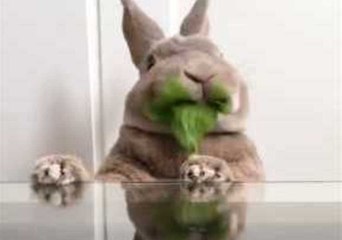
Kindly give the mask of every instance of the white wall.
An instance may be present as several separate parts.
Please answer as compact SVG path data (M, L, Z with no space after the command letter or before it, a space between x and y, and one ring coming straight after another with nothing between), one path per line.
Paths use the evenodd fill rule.
M340 107L338 100L341 95L338 86L338 0L310 0L305 1L283 0L248 1L244 0L214 0L211 5L210 14L212 29L211 35L225 53L227 58L238 66L246 77L250 88L252 103L252 110L249 126L249 134L256 142L265 165L268 180L337 180L340 176L339 168L340 140L338 134L340 128L338 118ZM121 32L121 23L122 11L119 0L101 0L103 85L105 147L107 152L116 139L121 122L125 95L137 79L137 73L130 61L129 54ZM158 1L138 0L139 5L160 23L165 30L175 30L175 27L188 10L193 1L169 0Z
M253 1L229 0L231 1L212 1L213 36L229 57L235 61L249 81L252 96L252 114L250 120L250 133L256 141L265 163L268 179L277 180L333 180L341 177L339 165L341 160L339 132L340 124L338 115L341 108L339 101L341 94L339 87L339 73L338 56L339 52L338 25L339 20L338 9L338 0L314 1L276 0L259 2ZM221 22L225 14L227 21Z
M36 0L1 0L1 124L1 156L0 181L20 181L27 180L35 159L42 155L54 153L69 153L76 154L86 159L87 163L91 166L92 155L91 136L89 84L88 74L86 8L84 0L60 0L56 1Z

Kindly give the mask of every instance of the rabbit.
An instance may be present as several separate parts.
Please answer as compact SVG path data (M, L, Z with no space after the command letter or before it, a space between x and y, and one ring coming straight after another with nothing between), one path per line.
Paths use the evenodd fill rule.
M197 0L181 25L179 35L167 38L156 22L146 15L133 0L121 0L123 8L123 33L129 48L132 60L139 73L139 79L128 94L125 103L124 118L117 141L97 172L96 178L103 181L126 182L145 182L182 179L186 181L200 182L213 181L260 181L264 179L263 167L254 144L244 133L249 109L248 89L243 78L236 68L226 60L218 48L209 38L209 21L207 15L209 0ZM219 103L231 100L231 112L227 114L219 114L214 127L202 138L195 156L185 151L174 136L169 125L151 119L146 112L146 104L159 97L162 93L168 78L177 76L178 83L187 94L189 101L200 103L215 101ZM211 93L212 89L219 84L225 93L223 97L216 98Z
M123 123L118 140L99 170L98 175L102 180L135 181L153 181L157 179L177 179L182 176L188 178L185 172L191 172L188 168L198 164L203 171L198 175L215 172L221 181L231 180L238 181L259 181L264 178L263 167L253 143L244 133L249 107L247 87L241 74L229 63L224 58L216 45L208 38L209 30L209 24L207 13L209 0L197 0L189 13L185 18L181 26L179 35L167 39L163 32L157 24L141 10L133 0L122 0L124 10L123 23L123 32L129 48L132 60L139 72L140 77L127 96ZM232 100L232 113L227 115L221 114L218 119L215 128L204 137L201 143L195 163L186 165L191 159L188 154L184 152L172 135L168 126L150 120L144 113L145 103L158 96L161 90L166 83L167 76L177 75L181 83L193 100L199 102L208 100L208 93L213 86L218 83L226 89ZM208 164L212 158L215 158L215 164ZM192 178L193 182L199 179L197 175Z

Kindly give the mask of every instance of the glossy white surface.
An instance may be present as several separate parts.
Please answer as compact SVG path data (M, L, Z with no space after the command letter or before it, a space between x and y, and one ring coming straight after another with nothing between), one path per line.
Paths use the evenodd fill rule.
M40 190L40 197L31 189L29 183L9 183L0 185L1 192L0 199L1 208L0 217L0 239L7 239L60 239L85 239L104 240L111 239L132 240L136 229L142 230L138 220L140 216L146 219L146 224L152 228L159 225L159 222L153 222L147 213L165 203L169 206L178 201L176 196L181 193L173 193L177 189L183 189L184 185L174 184L130 184L123 186L116 184L91 184L84 186L81 194L64 206L57 206L61 202L57 191L50 192L49 198L46 198L48 192ZM242 239L287 239L338 240L341 236L341 209L342 199L339 195L341 188L341 183L310 183L271 183L241 184L235 185L235 194L229 193L229 189L234 185L223 184L217 186L228 191L225 197L226 203L222 206L233 209L243 207L247 212L244 229L240 234ZM248 193L247 198L235 197L245 189ZM127 195L127 191L138 197L133 199ZM218 240L214 237L208 237L209 240ZM70 200L67 195L59 196ZM167 197L168 193L172 193L171 197ZM146 238L152 240L161 238ZM196 210L201 212L201 207ZM226 222L229 226L232 222Z

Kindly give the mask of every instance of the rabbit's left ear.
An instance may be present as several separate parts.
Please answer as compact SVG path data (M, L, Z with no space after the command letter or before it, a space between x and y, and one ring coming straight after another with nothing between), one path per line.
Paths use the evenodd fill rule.
M133 0L121 0L122 4L124 8L123 25L123 30L125 38L129 47L132 59L135 65L139 68L140 63L142 62L145 56L155 42L160 40L164 38L164 33L160 28L157 23L144 13L136 4Z
M181 26L181 30L180 31L181 35L186 36L197 34L204 35L208 35L209 31L209 22L207 14L208 4L209 6L208 0L197 0L190 12L185 18Z

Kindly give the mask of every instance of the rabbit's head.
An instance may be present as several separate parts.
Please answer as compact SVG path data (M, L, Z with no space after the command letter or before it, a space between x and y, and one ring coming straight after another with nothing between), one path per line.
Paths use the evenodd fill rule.
M197 0L190 12L185 18L181 26L179 35L167 39L158 25L139 8L133 0L121 0L124 8L123 31L128 44L133 62L139 71L140 77L127 97L124 119L124 125L152 132L163 133L170 132L169 126L160 121L156 121L150 113L150 106L159 99L169 97L174 99L164 99L163 104L177 104L188 103L201 104L216 107L219 113L214 127L211 128L211 132L219 133L224 132L239 132L244 130L245 120L248 110L248 100L247 91L242 78L234 67L226 61L217 47L208 37L209 25L207 15L208 0Z

